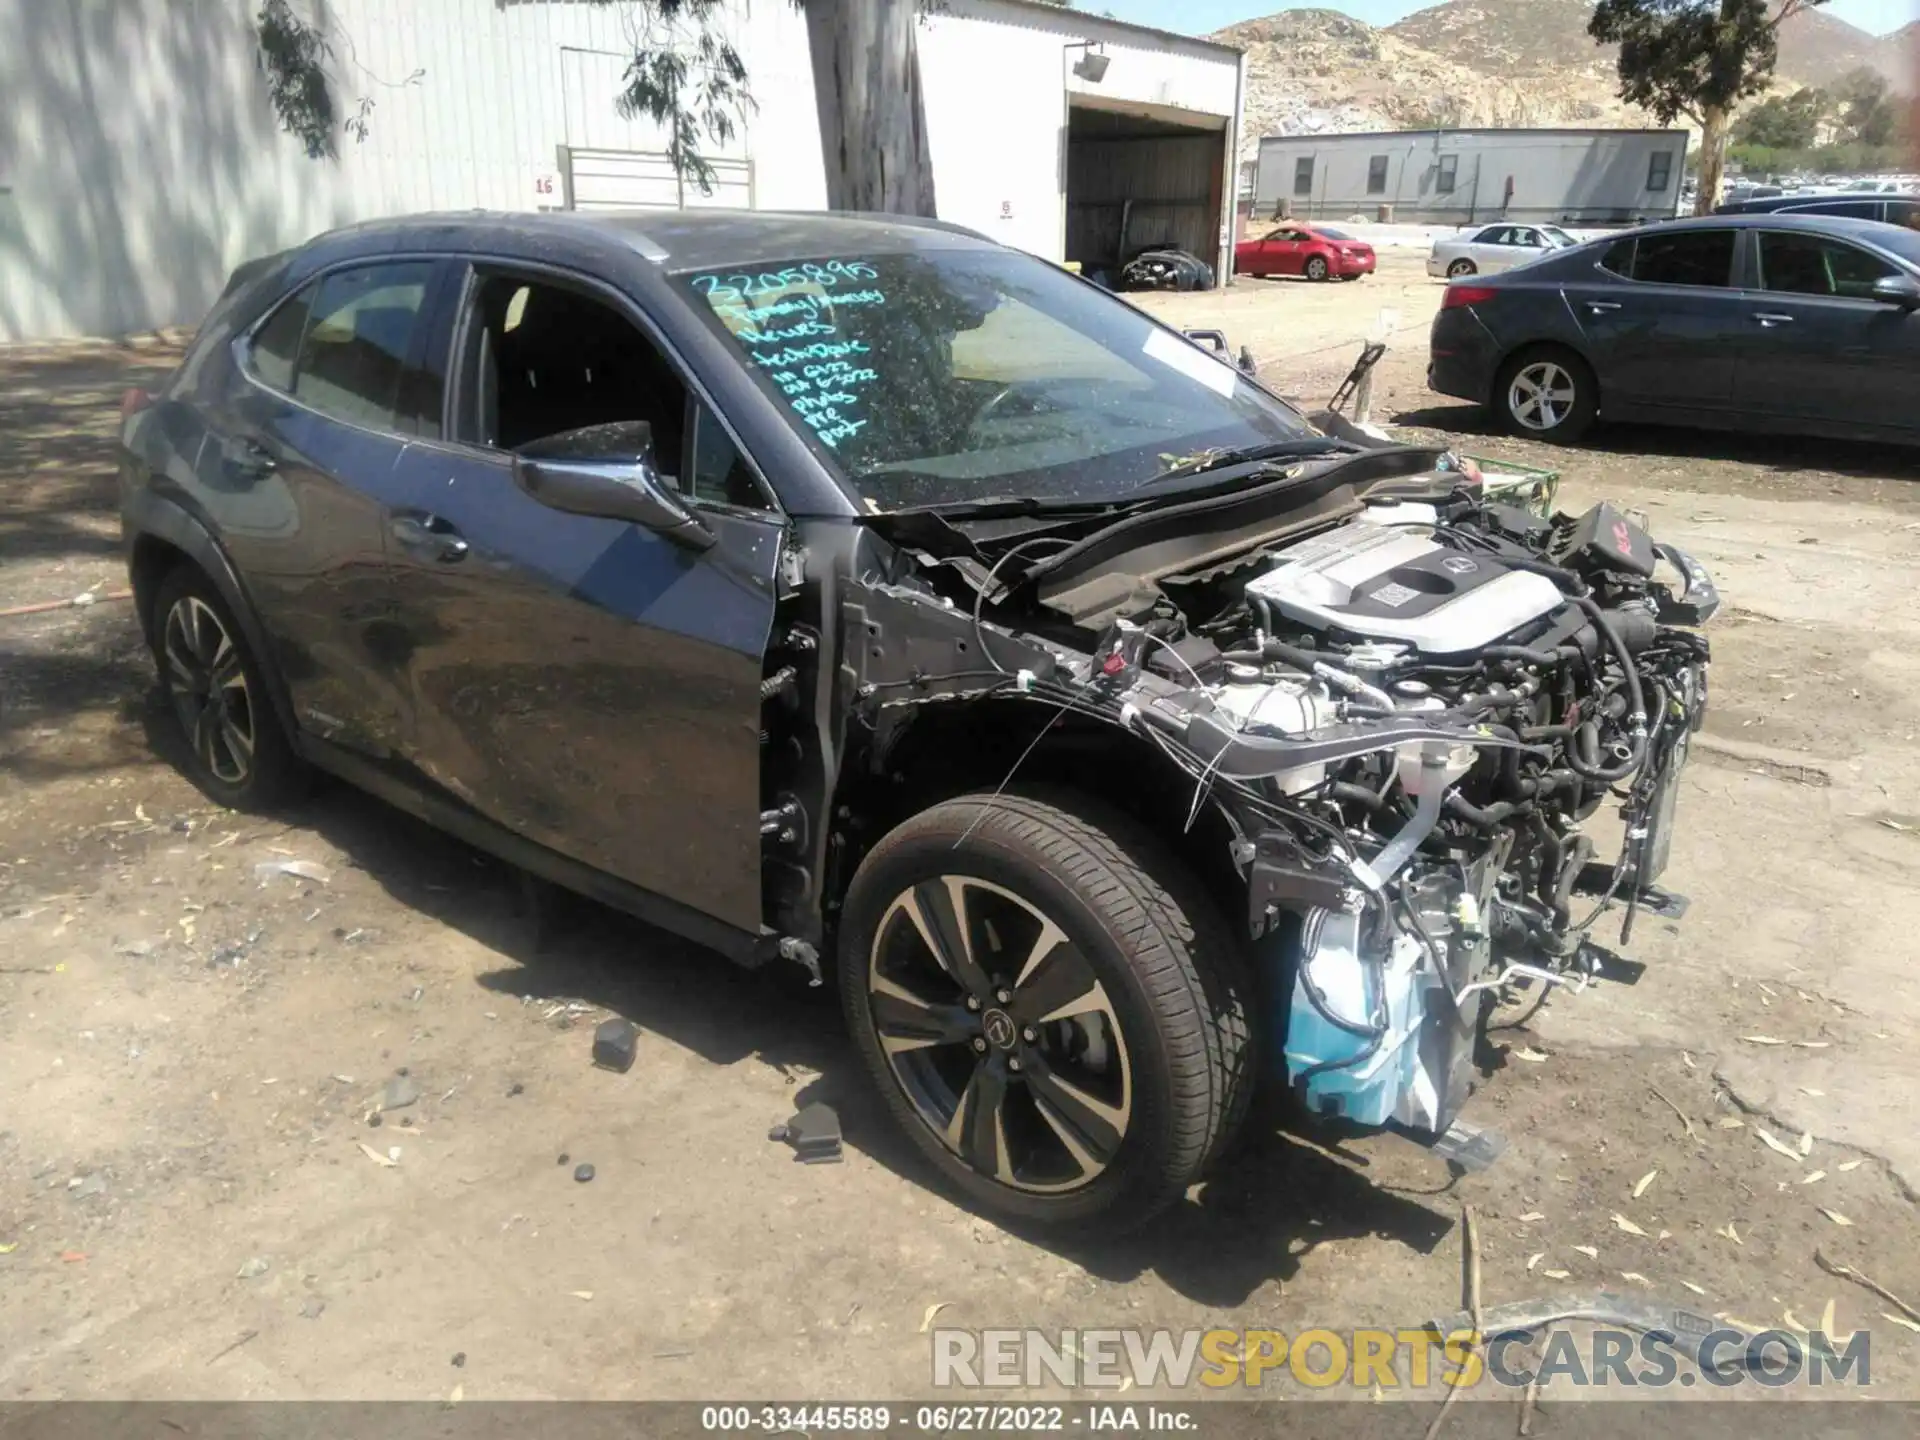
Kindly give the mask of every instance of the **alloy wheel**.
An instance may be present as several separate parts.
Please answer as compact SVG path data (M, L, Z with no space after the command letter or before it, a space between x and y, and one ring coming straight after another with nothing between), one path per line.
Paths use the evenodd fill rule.
M1472 261L1461 259L1456 261L1449 267L1448 275L1453 278L1462 278L1477 273L1477 268Z
M1329 268L1326 261L1319 257L1314 257L1307 262L1306 273L1311 280L1320 281L1326 279L1329 272Z
M163 635L168 690L177 718L196 756L215 780L228 785L243 785L251 772L256 745L255 710L239 648L214 610L196 595L178 598L167 614Z
M1550 360L1540 360L1526 365L1515 373L1509 387L1507 402L1510 413L1518 424L1530 431L1544 433L1558 428L1571 414L1577 398L1577 387L1574 378L1562 365Z
M1085 1187L1114 1161L1127 1134L1133 1103L1132 1071L1121 1026L1111 998L1089 960L1035 904L1005 888L972 876L944 875L914 884L891 902L877 928L867 967L868 1005L882 1052L921 1123L975 1172L1023 1192L1055 1194Z

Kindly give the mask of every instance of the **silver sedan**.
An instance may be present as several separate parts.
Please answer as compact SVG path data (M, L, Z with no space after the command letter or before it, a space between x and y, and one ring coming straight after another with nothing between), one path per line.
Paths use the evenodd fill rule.
M1495 273L1538 259L1559 249L1577 244L1575 237L1551 225L1519 225L1504 222L1435 242L1427 264L1429 275L1453 279L1484 273Z

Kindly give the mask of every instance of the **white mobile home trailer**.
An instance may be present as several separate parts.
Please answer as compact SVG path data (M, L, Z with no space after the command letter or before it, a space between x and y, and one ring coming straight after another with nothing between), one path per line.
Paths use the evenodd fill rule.
M1502 219L1580 225L1624 224L1672 216L1677 212L1689 137L1684 130L1474 129L1267 137L1260 142L1253 215L1260 220L1282 214L1305 219L1343 219L1355 215L1421 224L1470 224Z
M675 178L660 129L615 107L641 15L635 4L588 5L574 0L334 0L295 8L320 19L333 50L342 119L367 108L364 140L339 130L337 158L313 160L274 123L251 29L260 0L0 0L0 83L12 132L0 146L0 340L128 332L199 320L236 264L351 221L426 210L693 206L815 210L825 207L825 183L806 22L786 0L730 0L725 26L745 62L755 103L730 144L706 148L718 182L709 196ZM1102 267L1151 242L1190 248L1225 278L1244 67L1236 49L1026 0L945 0L917 30L939 216L1046 258Z

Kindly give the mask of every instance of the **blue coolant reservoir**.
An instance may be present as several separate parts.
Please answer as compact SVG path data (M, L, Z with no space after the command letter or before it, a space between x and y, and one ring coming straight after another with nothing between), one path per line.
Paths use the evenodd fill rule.
M1373 1127L1392 1119L1430 1124L1440 1100L1418 1060L1417 1036L1424 1013L1424 986L1418 973L1420 947L1397 932L1387 953L1363 953L1360 941L1362 916L1326 911L1308 920L1301 942L1270 936L1263 959L1273 974L1291 976L1291 988L1274 990L1287 996L1285 1059L1289 1080L1314 1115L1340 1117ZM1297 965L1289 951L1297 942L1301 946Z

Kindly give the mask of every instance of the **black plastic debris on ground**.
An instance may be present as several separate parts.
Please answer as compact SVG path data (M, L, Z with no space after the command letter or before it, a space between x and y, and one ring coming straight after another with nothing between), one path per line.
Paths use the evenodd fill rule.
M593 1062L597 1066L622 1073L631 1069L637 1053L637 1029L631 1022L618 1018L612 1018L602 1022L596 1029L592 1049Z
M812 1164L840 1162L843 1158L842 1137L839 1119L833 1107L817 1102L800 1109L788 1122L772 1127L768 1138L791 1145L799 1162Z

